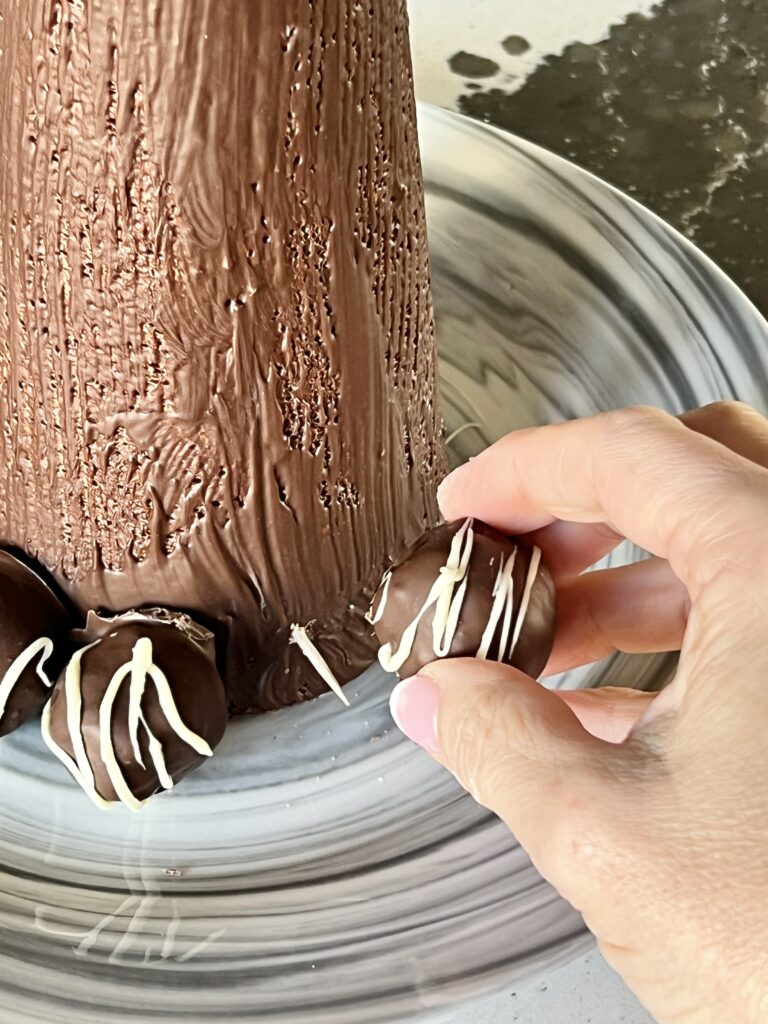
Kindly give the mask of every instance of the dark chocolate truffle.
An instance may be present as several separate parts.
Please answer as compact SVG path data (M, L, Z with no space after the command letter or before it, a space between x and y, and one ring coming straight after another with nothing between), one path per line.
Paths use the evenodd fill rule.
M108 621L91 614L85 634L89 642L75 653L56 684L52 698L43 713L43 736L50 749L65 765L98 806L108 808L120 801L136 811L156 792L170 788L209 757L224 734L228 716L224 688L213 659L213 636L186 616L157 612L129 613Z
M404 561L387 573L375 597L369 616L381 646L379 659L385 668L403 677L412 675L434 660L445 657L476 657L504 662L535 678L541 673L551 653L555 627L555 592L552 579L541 559L540 550L510 538L475 519L445 525L427 533Z
M9 553L0 550L0 736L6 735L39 713L48 699L55 675L54 649L60 650L63 638L71 625L68 614L56 596L35 572Z

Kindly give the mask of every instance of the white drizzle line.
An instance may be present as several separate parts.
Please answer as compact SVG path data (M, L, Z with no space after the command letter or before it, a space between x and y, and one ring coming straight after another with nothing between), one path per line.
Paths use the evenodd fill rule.
M112 713L114 702L123 683L127 677L131 676L128 717L131 745L134 753L139 749L138 732L140 717L136 717L134 682L139 666L139 659L137 655L140 641L134 646L132 661L118 668L109 683L99 708L99 753L119 800L135 811L139 810L146 801L137 799L130 788L123 775L116 757L111 733ZM142 685L146 677L146 668L142 680ZM144 684L140 689L143 693Z
M81 726L82 712L81 661L86 652L96 646L101 641L97 641L75 652L66 670L65 680L66 719L75 757L75 761L82 784L90 795L100 796L97 792L92 768L87 756Z
M92 768L87 756L81 728L82 699L81 684L81 662L85 653L98 644L100 640L76 652L66 669L64 693L67 705L67 724L75 755L74 759L54 741L50 730L51 706L50 700L43 711L42 734L47 746L67 768L97 806L106 810L121 802L134 811L140 810L151 798L137 799L124 777L115 753L112 735L112 711L121 686L130 677L128 723L131 746L139 764L145 768L140 752L139 729L143 728L147 736L149 753L162 788L169 791L174 785L167 768L161 743L151 731L141 709L148 677L153 682L161 709L168 723L180 738L202 756L210 757L213 753L208 743L186 726L179 715L167 677L153 661L152 641L144 636L134 644L131 661L119 667L110 680L99 708L99 753L119 801L107 801L97 792Z
M393 570L390 569L385 575L379 589L383 587L382 594L375 616L372 614L373 610L372 606L366 614L365 618L371 625L375 625L382 619L388 599L390 585L392 580Z
M533 588L539 573L542 553L538 547L533 547L532 554L518 616L511 644L509 655L511 657L514 651L522 630L529 609Z
M36 673L40 680L47 688L51 688L53 684L43 669L43 665L53 652L54 646L53 642L48 638L43 637L30 644L16 657L8 668L0 684L0 720L3 716L9 697L26 669L40 653L41 656L36 667Z
M500 566L493 592L494 600L487 625L482 637L480 646L476 655L479 659L486 660L500 621L503 614L505 626L505 638L507 635L514 604L513 572L517 553L516 546L511 555ZM499 648L498 661L503 660L502 652L507 643L505 639Z
M138 733L141 719L141 703L145 690L148 673L152 663L152 643L146 638L140 638L134 646L131 662L113 676L113 681L119 674L120 678L115 690L115 696L126 674L130 674L129 704L128 711L128 731L134 756L141 767L145 767L141 752ZM100 711L100 722L109 691L108 687ZM108 727L111 719L107 716L106 721ZM103 729L100 734L103 743Z
M505 657L509 640L512 623L512 618L514 610L514 594L513 579L510 577L508 599L505 603L502 631L498 649L497 658L497 662L503 662ZM516 548L512 556L513 570L516 553Z
M79 740L87 772L83 774L77 758L73 759L53 738L50 727L52 699L46 704L42 714L41 729L42 738L53 754L60 760L91 799L100 809L107 810L112 808L113 804L103 799L96 790L92 771L85 755L80 728L81 699L80 690L80 662L86 652L102 641L99 640L76 652L66 669L63 695L67 705L67 722L76 756L79 750L73 735L73 729Z
M379 649L379 660L385 671L398 672L411 655L417 632L422 619L431 606L435 605L432 630L434 655L439 659L448 656L458 625L468 585L468 571L474 543L473 520L468 519L454 536L448 557L417 616L402 633L399 645L395 650L390 642ZM518 550L516 546L510 555L500 566L492 594L494 598L486 627L483 633L476 657L485 661L501 624L497 656L499 663L511 658L523 629L528 614L533 589L540 569L542 551L537 547L533 547L519 611L512 631L514 611L514 569ZM391 570L385 578L382 598L375 618L368 618L373 623L380 621L392 576ZM454 589L458 585L458 591L454 596Z
M341 686L323 656L309 638L307 629L297 624L292 624L291 629L290 643L297 645L307 659L328 686L346 706L351 706Z
M151 732L143 714L139 717L147 733L149 752L158 775L158 779L163 789L168 790L172 789L174 785L174 781L167 768L161 743ZM212 756L212 750L209 754L203 756Z
M149 674L156 688L160 706L169 724L181 739L202 756L211 757L213 752L206 740L195 733L186 726L182 720L175 704L172 691L166 676L158 666L152 663L149 667ZM151 646L151 641L147 641Z
M446 563L441 569L422 607L416 617L404 631L397 649L388 643L379 649L379 661L387 672L397 672L410 657L418 628L423 616L435 604L432 630L433 638L433 648L437 657L444 657L448 654L455 635L467 587L469 565L474 543L473 519L467 519L454 536ZM458 584L460 590L454 597L454 590Z
M432 625L433 648L438 657L447 657L454 638L468 583L468 570L474 544L473 520L467 519L453 539L446 564L440 569L440 577L446 582L438 594ZM459 591L454 597L453 592L455 584L459 584Z

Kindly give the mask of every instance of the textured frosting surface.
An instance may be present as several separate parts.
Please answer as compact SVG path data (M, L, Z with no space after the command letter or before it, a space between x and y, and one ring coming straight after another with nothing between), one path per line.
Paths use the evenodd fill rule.
M0 407L0 542L21 547L51 570L81 609L167 605L217 625L232 710L265 709L323 692L325 685L288 644L290 624L314 621L317 645L341 679L352 677L371 657L363 613L386 564L397 559L436 518L434 487L444 467L435 392L432 308L404 0L249 3L234 1L20 0L0 20Z

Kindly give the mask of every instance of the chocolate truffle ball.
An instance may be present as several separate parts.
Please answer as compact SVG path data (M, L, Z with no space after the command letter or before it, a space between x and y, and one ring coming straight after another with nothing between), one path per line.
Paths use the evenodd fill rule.
M552 578L541 560L540 549L521 543L474 519L442 526L426 534L402 563L387 573L373 601L369 616L382 647L378 655L383 667L404 677L412 675L434 660L445 657L479 657L506 663L533 677L540 675L551 653L555 627L555 593Z
M106 620L91 614L84 635L87 644L77 650L57 682L52 697L43 714L43 737L54 754L61 760L96 804L104 809L120 801L136 811L156 792L168 789L207 759L223 736L228 716L223 684L213 661L213 636L186 616L144 611Z
M61 662L56 665L56 654L61 655L64 639L71 624L67 611L52 591L35 572L9 553L0 550L0 736L6 735L39 713L50 696L50 690Z

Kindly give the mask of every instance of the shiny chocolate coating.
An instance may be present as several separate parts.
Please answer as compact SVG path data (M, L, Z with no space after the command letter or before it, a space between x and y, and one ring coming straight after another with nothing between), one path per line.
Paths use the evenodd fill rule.
M80 664L80 688L82 703L80 726L86 754L93 772L96 792L104 800L117 802L118 796L101 755L100 709L110 682L117 671L131 661L136 643L146 637L152 643L152 662L166 675L181 721L213 749L222 739L228 721L224 687L213 660L209 634L186 616L162 616L151 613L129 613L109 620L90 614L87 628L81 635L92 647L83 654ZM128 678L118 691L111 715L113 748L123 776L135 798L144 800L163 788L150 754L146 731L143 727L138 730L139 745L144 767L136 759L132 746L129 725L129 682ZM161 706L155 686L148 679L141 702L141 711L152 733L160 742L168 772L175 784L207 759L192 747L174 730ZM50 734L54 742L72 758L74 750L67 719L66 669L55 686L50 711Z
M224 678L232 713L264 711L311 698L327 688L290 639L292 623L314 623L314 637L338 679L347 682L369 665L375 652L362 617L388 560L400 559L426 528L438 522L435 486L445 472L425 220L405 0L234 0L53 3L48 0L16 0L0 4L0 241L0 437L0 544L16 547L45 566L81 615L91 608L178 607L221 627Z
M42 671L53 681L58 667L55 660L70 626L69 615L55 594L35 572L8 552L0 551L0 684L5 679L15 660L35 642L44 638L51 640L54 646L54 653L42 663ZM8 695L0 721L0 736L5 736L38 714L51 694L38 673L41 656L36 656L27 663Z
M472 527L474 536L468 565L466 590L455 631L447 657L476 657L492 615L495 588L501 569L516 550L512 574L512 616L509 633L513 635L522 609L524 616L517 641L510 656L508 642L502 661L535 678L545 667L553 646L556 614L555 589L550 575L543 562L539 563L525 608L524 595L534 549L523 542L508 537L490 526L474 520ZM407 628L418 616L449 557L452 542L463 524L459 522L438 527L424 535L404 561L395 567L388 582L386 577L376 594L371 610L371 617L379 643L398 649ZM439 657L434 648L433 627L435 608L434 604L421 616L409 657L397 672L402 677L413 675ZM498 660L503 625L500 621L486 655L489 660Z

